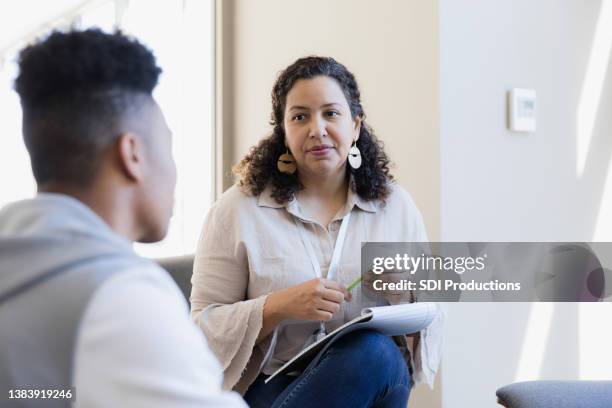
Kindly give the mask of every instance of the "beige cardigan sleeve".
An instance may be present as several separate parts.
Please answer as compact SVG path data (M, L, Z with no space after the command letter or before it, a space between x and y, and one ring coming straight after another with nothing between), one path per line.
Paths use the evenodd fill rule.
M245 372L255 346L257 338L262 327L263 308L266 296L246 301L249 276L248 257L244 243L240 239L241 234L239 220L240 216L233 216L231 209L217 207L213 207L206 218L196 253L192 279L191 306L191 318L204 332L209 346L220 362L224 371L224 388L230 389L236 386Z

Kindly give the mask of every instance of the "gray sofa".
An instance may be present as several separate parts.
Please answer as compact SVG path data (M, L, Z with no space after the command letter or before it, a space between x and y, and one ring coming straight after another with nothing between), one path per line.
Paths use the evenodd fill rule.
M155 261L170 274L181 290L187 300L189 300L191 289L191 278L193 269L194 255L187 255L183 256L157 259Z
M612 408L612 381L529 381L510 384L497 390L498 403L508 408Z

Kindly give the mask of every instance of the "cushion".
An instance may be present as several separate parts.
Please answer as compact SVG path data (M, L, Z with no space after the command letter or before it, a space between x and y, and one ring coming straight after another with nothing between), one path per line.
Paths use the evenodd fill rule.
M530 381L511 384L498 389L496 393L499 403L509 408L606 408L612 407L612 381Z

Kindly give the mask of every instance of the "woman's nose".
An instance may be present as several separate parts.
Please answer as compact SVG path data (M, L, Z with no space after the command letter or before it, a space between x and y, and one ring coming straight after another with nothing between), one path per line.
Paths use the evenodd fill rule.
M309 131L309 137L325 137L327 136L326 125L325 121L321 118L315 115L311 121Z

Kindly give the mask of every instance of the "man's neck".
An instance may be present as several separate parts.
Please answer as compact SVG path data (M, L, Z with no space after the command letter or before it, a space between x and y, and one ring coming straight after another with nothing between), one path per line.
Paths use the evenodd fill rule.
M102 219L115 233L128 240L134 242L135 238L132 229L133 223L129 216L129 211L125 211L119 203L120 199L117 193L111 193L102 189L85 189L63 184L53 183L49 183L39 187L37 192L46 193L54 193L67 195L78 200L88 207Z

